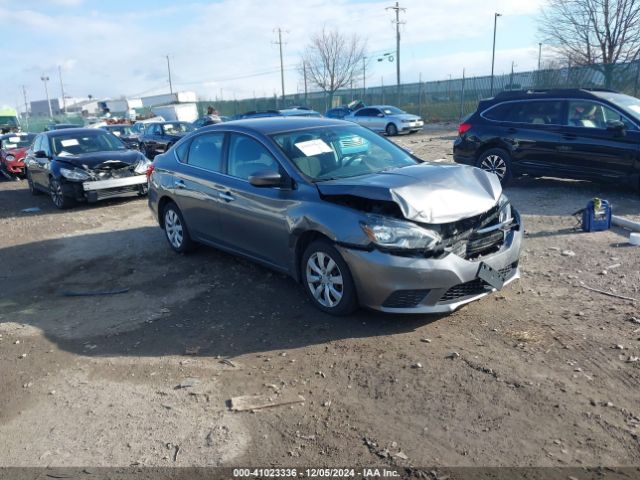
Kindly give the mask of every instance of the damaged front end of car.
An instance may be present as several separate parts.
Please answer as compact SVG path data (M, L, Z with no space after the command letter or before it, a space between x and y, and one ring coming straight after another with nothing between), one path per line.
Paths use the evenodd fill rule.
M87 163L62 161L58 162L58 171L63 180L63 188L66 195L80 201L94 202L109 198L136 195L146 195L148 188L146 173L151 161L140 155L134 163L127 162L120 160L107 160L91 165Z
M360 302L371 308L391 312L437 313L450 311L499 289L519 277L518 262L523 231L520 216L502 192L500 185L482 171L468 167L433 167L421 165L383 174L372 182L356 180L318 184L323 200L357 210L362 213L359 224L364 236L362 242L341 245L340 250L351 269L360 293Z

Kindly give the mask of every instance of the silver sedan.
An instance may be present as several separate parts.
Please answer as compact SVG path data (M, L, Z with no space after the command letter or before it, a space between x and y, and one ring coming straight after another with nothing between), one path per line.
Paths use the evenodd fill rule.
M351 121L380 133L385 133L389 136L393 136L401 133L414 133L422 129L424 125L424 121L420 117L403 111L396 107L387 105L378 105L376 106L369 106L361 108L344 117L344 120Z

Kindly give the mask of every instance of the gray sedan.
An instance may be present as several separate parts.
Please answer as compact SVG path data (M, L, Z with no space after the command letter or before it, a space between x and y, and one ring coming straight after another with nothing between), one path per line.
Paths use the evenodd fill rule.
M376 132L385 133L389 136L393 136L402 133L414 133L422 129L424 125L423 119L418 116L405 112L397 107L386 105L380 105L376 106L368 106L360 109L344 117L344 120L352 121L368 128Z
M303 118L261 118L220 124L200 129L180 140L170 151L155 158L150 174L149 204L174 251L188 253L198 242L246 257L290 276L302 284L311 302L322 311L337 315L347 314L362 306L387 312L427 313L448 312L499 289L519 277L518 262L523 232L519 215L502 192L498 178L474 167L426 163L366 128L338 120Z

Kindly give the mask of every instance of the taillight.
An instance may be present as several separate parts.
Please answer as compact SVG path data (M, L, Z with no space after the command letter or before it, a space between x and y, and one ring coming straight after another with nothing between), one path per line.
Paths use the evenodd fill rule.
M151 164L147 167L146 176L148 181L149 181L152 174L155 168L153 164Z
M462 123L459 125L458 134L461 135L462 135L468 131L472 126L470 123Z

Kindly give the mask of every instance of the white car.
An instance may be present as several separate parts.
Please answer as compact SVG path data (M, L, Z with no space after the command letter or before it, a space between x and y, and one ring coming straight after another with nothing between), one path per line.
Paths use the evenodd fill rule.
M405 112L396 107L387 105L376 105L362 108L344 117L344 120L352 121L377 132L385 133L391 137L400 133L413 133L422 129L424 125L424 121L418 116L411 114Z

